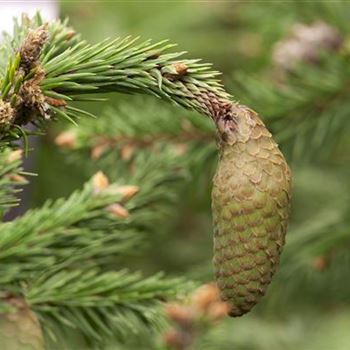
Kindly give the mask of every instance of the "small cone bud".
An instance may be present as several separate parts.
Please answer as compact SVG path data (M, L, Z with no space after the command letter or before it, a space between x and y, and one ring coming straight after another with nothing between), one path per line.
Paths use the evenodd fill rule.
M15 117L15 112L10 103L9 102L5 102L0 99L0 126L7 125L11 124Z
M192 296L192 303L196 309L200 311L205 312L209 309L211 305L219 300L219 293L218 289L215 284L205 284L195 291Z
M19 149L17 150L11 151L7 158L7 162L10 163L14 162L21 159L22 158L23 150Z
M175 153L176 155L181 156L185 154L187 150L187 144L183 143L180 143L175 145Z
M208 311L208 315L213 321L217 321L227 316L227 315L230 310L230 306L226 303L218 301L210 305Z
M117 204L112 204L107 207L107 211L111 213L114 216L118 218L125 219L129 217L129 213L127 209L126 209L122 206L120 204L116 203Z
M175 63L169 66L164 67L162 68L162 72L163 76L170 80L175 81L183 77L187 72L188 68L186 64L179 62L180 63Z
M176 63L175 62L174 67L177 73L178 74L182 76L187 73L188 67L185 65L187 64L181 63Z
M131 199L140 189L138 186L130 185L124 185L126 186L121 186L116 189L116 192L122 195L121 201L125 202Z
M109 185L109 181L102 171L98 171L92 178L92 184L95 195L96 194L107 188Z
M74 147L76 143L76 133L72 131L65 131L58 135L55 139L55 144L59 146L59 147L71 149L74 148Z
M70 31L66 34L65 40L66 38L66 41L68 41L76 35L76 32L72 30Z
M14 182L20 184L26 184L28 182L26 178L25 177L18 174L10 174L9 179Z
M92 147L90 155L92 160L98 160L101 156L108 148L109 147L105 144L99 144Z
M42 48L48 39L49 35L48 30L48 24L46 23L39 27L34 30L30 30L23 42L23 43L20 49L21 62L21 66L26 69L26 73L30 70L39 58Z
M58 107L66 106L67 104L67 102L65 100L61 99L57 99L49 97L46 97L46 101L48 104L53 106Z
M121 159L127 161L128 159L129 161L132 156L134 152L134 146L130 145L126 145L122 147L120 151L120 155Z
M318 256L314 258L311 264L313 269L319 272L321 272L325 270L328 266L328 259L324 256Z
M167 304L165 307L165 312L168 317L173 321L181 325L186 325L190 324L194 320L195 316L194 310L191 307L173 303L175 304Z

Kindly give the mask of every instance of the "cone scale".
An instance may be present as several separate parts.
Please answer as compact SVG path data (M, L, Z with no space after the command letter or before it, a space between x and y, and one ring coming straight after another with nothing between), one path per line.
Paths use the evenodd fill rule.
M255 112L244 106L232 103L230 107L221 108L223 113L216 113L215 120L218 131L218 139L219 160L217 170L213 181L212 200L212 208L214 231L214 255L213 259L215 274L222 300L228 303L230 307L230 316L240 316L250 311L259 301L265 293L279 262L279 257L284 244L288 217L291 188L291 175L287 164L277 145L272 138L271 134Z

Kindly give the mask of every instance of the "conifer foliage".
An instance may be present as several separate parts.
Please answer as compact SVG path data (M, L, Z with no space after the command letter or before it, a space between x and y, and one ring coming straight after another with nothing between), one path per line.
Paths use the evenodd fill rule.
M207 97L213 93L218 105L230 98L222 88L210 66L176 53L168 42L152 42L129 38L103 41L90 27L89 12L84 3L77 17L78 6L63 2L62 9L88 37L97 39L98 44L89 44L64 21L45 24L38 16L15 23L13 33L5 36L0 49L0 211L2 217L19 202L17 194L28 181L45 183L48 176L42 169L36 178L23 170L22 160L29 151L28 136L46 134L48 125L58 127L59 132L50 130L50 141L39 148L47 159L60 153L65 160L57 177L76 172L86 183L65 198L50 200L13 221L0 223L0 347L12 349L70 349L229 350L291 350L348 349L350 320L349 245L350 209L349 184L349 34L350 8L348 2L278 2L271 4L252 2L228 2L220 4L208 1L205 6L192 2L171 7L171 15L161 6L143 19L136 13L124 15L136 9L132 3L117 11L111 4L91 5L95 20L116 32L122 28L128 33L136 28L126 24L130 18L140 22L138 33L147 36L169 37L176 27L175 40L223 69L225 82L241 101L260 112L293 169L293 199L291 223L280 267L266 296L250 315L237 319L225 317L226 305L218 303L210 259L212 249L209 195L210 181L217 160L213 126L209 118L203 118L196 113L213 113ZM108 92L151 95L158 98L112 96ZM196 290L186 279L195 279L207 284ZM60 150L46 150L54 136ZM55 171L42 161L41 167L54 177ZM187 108L182 110L159 101L159 98ZM141 254L147 254L140 269L138 262ZM59 190L44 188L51 195ZM166 274L156 273L165 268ZM171 321L166 324L163 314Z
M145 236L166 215L167 209L176 199L176 184L183 180L184 175L175 160L173 151L166 152L151 159L140 156L135 161L135 170L131 177L122 177L113 183L100 171L81 189L66 198L47 202L40 208L34 209L13 221L1 223L1 337L8 348L21 348L21 344L29 349L43 349L42 333L56 339L59 334L57 330L71 327L79 331L89 344L100 347L111 338L127 340L131 333L139 334L160 327L160 316L156 306L166 299L175 297L187 290L188 285L184 280L176 278L164 278L162 274L146 277L123 268L123 257L142 247ZM13 35L7 35L1 51L1 114L0 118L1 170L1 203L2 213L16 203L15 195L18 187L27 181L20 165L22 156L21 144L28 153L28 135L44 132L47 121L63 118L75 124L81 116L93 117L88 111L74 107L71 101L96 100L91 94L111 91L152 94L191 109L210 114L213 107L210 101L214 98L219 105L228 97L207 64L202 64L195 60L179 59L180 53L165 53L172 45L165 42L156 43L144 42L132 38L109 40L93 45L86 43L64 22L43 23L38 15L31 19L23 15L21 23L16 23ZM13 338L13 333L21 330L23 322L29 327L23 338ZM171 182L174 186L172 190L167 187ZM186 73L186 80L179 80ZM31 124L36 128L27 128ZM165 157L160 163L159 157Z

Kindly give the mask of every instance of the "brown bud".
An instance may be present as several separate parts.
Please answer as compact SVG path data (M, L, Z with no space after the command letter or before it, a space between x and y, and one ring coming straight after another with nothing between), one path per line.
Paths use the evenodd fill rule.
M183 63L176 63L175 62L174 67L178 75L182 76L185 75L188 69L188 67Z
M119 204L117 203L109 205L106 209L109 212L114 216L117 218L124 219L128 218L129 217L129 213L128 210Z
M10 163L14 162L21 159L22 158L23 150L19 149L16 150L12 151L11 151L8 156L7 158L7 162Z
M178 62L180 63L175 63L171 65L163 67L162 69L162 73L164 77L170 80L174 81L178 80L184 76L187 72L188 68L184 63Z
M175 153L177 156L181 156L185 154L187 150L187 144L183 143L179 143L175 145Z
M324 256L318 256L314 258L311 263L312 268L317 271L320 272L324 271L328 266L329 263L327 258Z
M193 322L193 321L195 317L195 313L193 309L189 306L174 303L172 304L167 304L165 307L165 314L173 321L181 325L187 325Z
M218 301L210 305L209 309L208 310L208 315L212 321L217 321L227 316L230 310L230 306L226 303Z
M25 72L29 72L29 71L36 63L40 55L43 46L47 41L49 36L48 29L48 25L47 23L33 30L30 30L24 40L22 45L20 49L21 63L20 62L21 67L25 69Z
M209 309L211 305L219 300L219 292L217 286L214 284L205 284L196 290L193 294L191 300L192 298L192 303L194 307L198 310L202 312L206 312Z
M98 144L94 146L93 146L90 153L92 161L93 160L98 160L101 156L107 149L108 148L107 144Z
M121 149L120 151L120 155L121 159L127 161L128 159L129 161L132 156L134 152L134 146L130 145L124 145Z
M8 125L14 120L15 116L15 112L10 103L8 102L4 102L4 101L0 99L0 126L4 125Z
M77 34L76 33L76 32L72 30L70 31L66 34L66 38L65 36L66 41L68 41Z
M46 97L46 102L50 105L57 107L66 106L67 104L67 102L65 100L61 99L57 99L49 97Z
M24 106L30 112L22 117L24 118L23 124L30 122L32 118L36 118L40 116L45 119L50 119L51 115L49 104L47 103L46 98L43 94L40 86L40 82L44 79L45 75L44 70L40 66L36 66L33 70L35 72L32 78L23 82L19 91L19 97L17 100L16 109L20 108L20 106Z
M116 188L116 193L120 194L122 196L121 201L125 202L132 198L140 189L138 186L130 185L126 185L124 186L120 186Z
M58 135L55 139L55 144L59 146L60 147L70 149L74 148L74 147L76 143L76 133L73 131L65 131Z
M98 171L92 178L92 184L95 195L96 194L107 188L109 185L109 181L102 171Z
M16 183L21 184L26 184L28 182L26 178L25 177L18 174L10 174L9 177L10 180Z

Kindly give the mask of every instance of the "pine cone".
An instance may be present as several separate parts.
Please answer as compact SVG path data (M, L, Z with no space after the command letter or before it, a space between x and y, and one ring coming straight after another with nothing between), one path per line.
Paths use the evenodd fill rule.
M219 162L213 185L212 198L212 206L214 226L214 264L216 277L222 300L230 304L230 316L239 316L249 311L263 296L279 262L279 258L285 239L291 190L291 177L289 168L277 145L273 140L270 133L259 118L256 113L246 107L232 104L230 113L223 116L219 116L217 120L219 135Z

